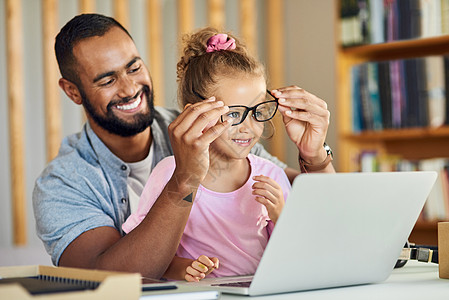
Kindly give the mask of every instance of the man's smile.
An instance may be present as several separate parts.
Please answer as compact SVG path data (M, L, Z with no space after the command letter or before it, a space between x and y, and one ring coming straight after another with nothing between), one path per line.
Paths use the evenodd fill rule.
M123 105L116 105L115 107L120 110L127 111L125 110L130 110L134 109L138 107L142 101L141 97L138 97L133 101Z
M137 111L143 101L142 101L145 94L142 89L137 95L130 99L123 99L120 103L120 104L111 103L109 106L112 108L125 112L133 112ZM116 101L116 103L118 102L120 101Z

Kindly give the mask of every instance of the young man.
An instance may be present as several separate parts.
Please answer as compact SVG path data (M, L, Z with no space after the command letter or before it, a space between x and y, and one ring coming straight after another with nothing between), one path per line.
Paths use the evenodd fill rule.
M140 56L130 35L121 25L111 18L96 14L83 14L75 17L64 26L56 38L55 50L62 77L58 84L73 102L84 107L88 119L82 131L63 140L58 156L50 163L37 180L33 194L33 203L38 235L42 240L55 265L139 272L148 277L159 278L167 268L176 251L192 206L192 196L209 167L208 146L231 124L219 123L211 127L228 108L214 98L188 107L182 113L153 106L153 89L150 75ZM289 136L297 145L303 161L307 161L311 171L324 172L334 171L327 152L322 147L330 120L325 102L297 87L287 87L274 92L280 99L280 108ZM176 167L173 175L155 204L142 223L127 235L123 234L121 226L137 204L140 194L152 168L163 158L169 155L175 155ZM284 168L291 179L299 173L272 157L259 144L253 153L272 160ZM290 106L301 110L291 110Z

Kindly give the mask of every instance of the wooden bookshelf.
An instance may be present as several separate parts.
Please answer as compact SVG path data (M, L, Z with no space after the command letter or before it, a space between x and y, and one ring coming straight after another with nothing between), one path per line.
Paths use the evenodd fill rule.
M389 43L359 46L348 48L337 46L337 57L338 115L339 149L339 171L348 172L357 171L353 155L365 149L377 150L382 153L397 154L409 159L417 159L449 156L449 127L429 128L411 128L394 130L390 129L381 131L369 131L353 134L351 126L352 111L350 93L350 71L352 66L359 63L371 61L390 60L402 58L449 54L449 35L444 36L403 41L397 41Z
M337 104L339 161L338 172L352 172L359 171L358 157L362 151L375 151L381 154L397 155L405 159L425 159L439 157L449 157L449 127L425 128L391 129L379 131L363 131L355 134L352 129L351 80L351 67L357 64L372 61L379 61L449 54L449 35L434 37L397 41L379 44L364 45L345 48L339 45L338 38L336 49ZM430 222L418 221L409 240L418 244L437 244L437 221ZM336 19L339 22L338 15Z

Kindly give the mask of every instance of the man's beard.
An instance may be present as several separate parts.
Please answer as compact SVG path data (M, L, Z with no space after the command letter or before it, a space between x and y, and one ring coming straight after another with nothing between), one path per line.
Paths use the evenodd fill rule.
M83 89L79 88L85 110L99 126L111 133L117 135L124 137L128 137L133 136L145 130L152 124L154 117L154 105L153 101L154 95L152 89L151 92L148 86L144 86L141 91L132 97L119 99L121 101L115 101L108 104L106 116L99 115L86 95ZM142 93L147 100L148 112L146 113L139 113L133 116L133 120L130 122L126 122L116 116L113 111L112 106L119 104L125 104L136 98L141 96Z

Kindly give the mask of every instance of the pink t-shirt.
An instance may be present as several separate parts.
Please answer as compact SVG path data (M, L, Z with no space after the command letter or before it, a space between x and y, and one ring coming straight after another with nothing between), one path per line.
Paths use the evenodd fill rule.
M254 274L267 244L271 232L273 228L273 224L269 219L266 208L257 202L252 194L253 176L264 175L273 179L281 186L285 200L291 187L283 169L264 159L250 154L248 158L251 166L251 174L247 182L237 190L229 193L222 193L211 191L200 185L198 189L188 221L177 252L177 256L192 259L196 259L201 255L220 258L220 268L214 271L209 275L217 277ZM170 156L161 161L153 170L142 193L137 211L130 216L122 226L123 230L128 233L138 225L145 217L171 177L175 168L174 156Z

